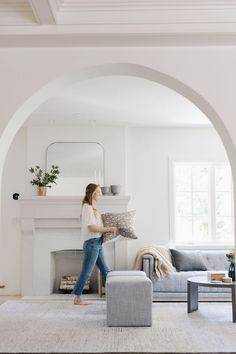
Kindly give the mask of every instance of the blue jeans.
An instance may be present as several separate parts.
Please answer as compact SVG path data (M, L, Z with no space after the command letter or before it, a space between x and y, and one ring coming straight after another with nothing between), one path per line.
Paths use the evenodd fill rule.
M103 283L105 285L107 275L110 270L106 262L103 250L102 243L102 238L93 238L95 239L90 239L84 242L83 246L84 256L83 260L82 269L78 279L73 290L72 294L79 296L82 294L84 286L90 276L96 264L100 270L102 275Z

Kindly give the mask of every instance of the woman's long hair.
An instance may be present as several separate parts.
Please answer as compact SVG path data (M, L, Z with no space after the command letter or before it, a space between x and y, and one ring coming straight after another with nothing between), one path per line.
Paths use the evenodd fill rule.
M86 203L90 205L92 205L92 196L94 192L97 188L98 186L99 188L99 185L91 183L89 184L88 184L85 191L85 195L83 199L82 204L83 206Z

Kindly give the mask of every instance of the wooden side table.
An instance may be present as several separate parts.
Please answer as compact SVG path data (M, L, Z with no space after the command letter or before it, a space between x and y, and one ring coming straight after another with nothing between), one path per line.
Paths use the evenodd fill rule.
M98 294L100 298L103 296L103 289L102 276L100 270L98 270Z

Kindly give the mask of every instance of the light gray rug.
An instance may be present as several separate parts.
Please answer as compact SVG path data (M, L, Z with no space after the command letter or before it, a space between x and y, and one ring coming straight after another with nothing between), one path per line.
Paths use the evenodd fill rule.
M198 311L187 315L187 303L153 303L153 327L147 328L110 328L106 327L106 308L105 302L98 302L88 306L74 306L71 301L8 301L0 305L0 353L11 353L89 353L130 352L175 353L182 352L186 353L199 352L236 352L236 324L232 323L230 303L201 303Z

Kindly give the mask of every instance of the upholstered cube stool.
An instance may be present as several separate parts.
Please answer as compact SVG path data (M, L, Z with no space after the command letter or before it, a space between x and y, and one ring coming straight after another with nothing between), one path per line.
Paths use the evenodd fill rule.
M106 283L106 292L107 314L107 325L116 327L117 326L152 326L152 281L143 274L132 274L132 271L128 271L121 274L121 275L109 273Z

